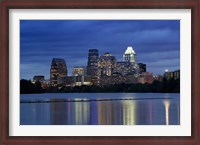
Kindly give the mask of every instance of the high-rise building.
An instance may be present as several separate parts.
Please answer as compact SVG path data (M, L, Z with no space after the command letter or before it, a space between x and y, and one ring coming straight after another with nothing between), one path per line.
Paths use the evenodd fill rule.
M82 67L74 67L72 71L72 75L75 76L86 76L86 74L87 70L85 66L80 66Z
M141 73L146 72L146 64L140 63L138 63L139 69L139 74L143 74Z
M98 67L98 63L99 57L98 50L96 49L89 49L88 59L87 68L87 75L93 76L97 76Z
M67 68L66 63L64 59L57 58L53 58L51 65L50 74L50 81L51 85L55 86L59 84L65 84L66 82L67 72Z
M136 62L136 54L132 47L130 45L125 52L123 56L123 60L126 62Z
M136 61L136 54L132 47L129 46L125 52L123 56L123 61L121 62L117 62L116 68L115 68L114 72L119 73L123 76L132 75L132 76L134 75L138 75L139 71L139 67Z
M107 52L108 53L103 54L105 55L100 56L98 64L98 76L104 76L102 75L111 76L114 71L114 70L116 66L117 61L115 57L116 56L114 56L111 54Z

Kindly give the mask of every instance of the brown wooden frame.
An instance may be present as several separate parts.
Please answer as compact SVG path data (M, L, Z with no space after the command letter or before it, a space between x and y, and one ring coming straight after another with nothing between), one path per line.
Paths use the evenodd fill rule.
M144 145L200 145L200 101L199 97L200 93L198 89L200 88L199 71L200 62L199 43L200 39L199 35L200 17L199 13L200 1L198 0L109 0L111 1L105 0L47 0L40 1L38 0L6 0L1 2L1 13L0 11L1 19L1 39L0 48L1 46L0 59L1 64L0 73L0 95L1 99L0 103L1 113L0 121L1 127L0 144L6 145L23 144L46 144L71 144L69 145L78 144L82 145L87 144L89 145L98 144L111 145L109 144ZM136 137L127 136L123 137L118 137L114 136L108 137L88 137L84 136L78 137L41 137L37 136L29 137L25 137L9 136L9 93L9 9L41 9L70 9L74 8L81 9L93 9L97 8L104 9L156 9L191 9L192 11L192 68L191 72L192 74L192 115L192 136L188 137L174 137L170 136L166 137L159 137L155 136L151 137L142 137L144 136Z

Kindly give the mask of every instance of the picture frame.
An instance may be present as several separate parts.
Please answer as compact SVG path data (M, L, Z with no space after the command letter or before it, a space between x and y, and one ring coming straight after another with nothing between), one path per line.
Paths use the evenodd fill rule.
M124 1L120 0L114 1L115 0L107 1L103 0L101 1L95 0L97 1L88 0L84 1L78 0L74 1L68 0L57 1L53 0L47 1L37 1L31 0L27 1L19 0L6 0L1 2L1 67L0 78L1 100L1 144L7 144L11 145L18 144L128 144L137 145L135 144L154 145L166 144L169 145L173 144L182 145L198 145L200 142L199 134L200 130L200 121L199 117L200 113L199 102L200 104L199 93L199 60L199 0L187 0L181 1L177 0L171 1L165 0L159 1L161 0L146 0L138 1L140 0ZM192 13L192 71L191 69L192 77L191 79L192 83L192 106L191 110L192 118L192 135L187 137L181 136L165 136L161 137L155 136L52 136L54 137L46 136L31 136L27 137L19 136L9 136L9 82L12 81L9 77L9 9L191 9Z

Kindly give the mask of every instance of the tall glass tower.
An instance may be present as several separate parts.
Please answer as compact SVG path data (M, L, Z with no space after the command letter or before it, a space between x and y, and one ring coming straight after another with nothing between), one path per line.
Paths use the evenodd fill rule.
M132 47L129 46L125 52L123 56L123 60L126 62L136 62L136 54Z
M53 58L51 65L50 72L50 81L51 85L55 86L59 84L63 84L63 86L66 82L67 72L67 68L66 63L64 59L57 58Z
M97 76L98 66L99 54L97 49L89 49L88 59L87 68L87 75L93 76Z

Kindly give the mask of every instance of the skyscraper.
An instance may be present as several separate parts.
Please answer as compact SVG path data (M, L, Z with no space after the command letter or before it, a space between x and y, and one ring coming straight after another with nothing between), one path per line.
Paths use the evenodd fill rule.
M139 73L142 74L144 72L146 72L146 64L140 63L138 63L139 69Z
M65 84L66 82L67 72L67 68L66 63L64 59L57 58L53 58L51 65L50 74L50 81L51 85L55 86L59 84Z
M99 58L98 50L96 49L89 49L88 59L87 68L87 75L93 76L97 76L97 75L98 65L97 67Z
M125 52L123 56L123 60L126 62L136 62L136 54L132 47L130 45Z
M123 76L132 75L137 75L139 72L139 67L136 61L136 54L132 47L130 45L126 50L123 56L123 61L121 62L117 62L117 63L116 67L114 71L117 73L119 73Z
M114 68L115 70L117 60L116 60L115 56L114 56L109 53L105 53L104 55L100 56L98 64L98 75L100 76L104 75L109 76L111 76L114 71Z

